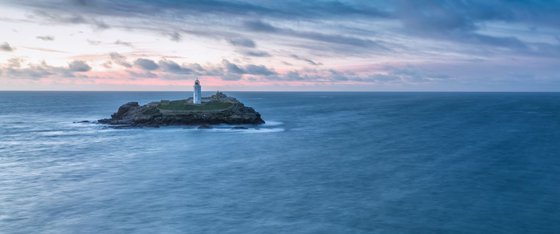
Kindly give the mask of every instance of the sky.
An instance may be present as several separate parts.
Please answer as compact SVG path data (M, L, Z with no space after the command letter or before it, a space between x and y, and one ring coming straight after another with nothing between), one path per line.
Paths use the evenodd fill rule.
M0 90L137 90L170 91L191 90L195 78L200 79L204 90L245 91L560 91L560 0L425 0L357 1L231 0L183 1L161 0L124 0L120 1L98 0L0 0Z

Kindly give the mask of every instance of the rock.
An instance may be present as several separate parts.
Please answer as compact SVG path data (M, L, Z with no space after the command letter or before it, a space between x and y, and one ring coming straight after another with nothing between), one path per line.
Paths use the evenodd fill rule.
M116 113L112 114L110 119L102 119L97 121L97 123L115 125L125 125L135 127L152 127L170 125L200 125L200 128L206 128L212 124L263 124L265 120L262 120L261 115L252 108L246 106L235 98L229 97L222 93L218 92L217 94L202 99L202 104L196 105L192 105L192 98L185 100L176 100L174 101L164 100L160 102L152 102L146 105L141 106L136 102L130 102L120 106Z
M110 124L112 120L113 119L101 119L97 121L97 123L104 124Z
M91 123L91 122L87 120L83 120L81 121L77 121L73 123Z
M134 109L138 108L139 106L138 102L130 102L125 104L120 107L119 107L118 111L111 116L113 118L122 118L125 114Z

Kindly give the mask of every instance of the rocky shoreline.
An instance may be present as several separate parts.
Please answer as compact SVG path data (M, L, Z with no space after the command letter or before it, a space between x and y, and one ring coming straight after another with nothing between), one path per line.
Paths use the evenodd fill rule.
M137 102L130 102L120 106L117 112L111 115L111 118L98 120L98 123L131 127L153 127L177 125L199 125L203 128L207 128L211 125L218 124L229 124L233 125L248 124L263 124L264 122L260 114L250 107L246 107L243 103L232 97L229 97L222 93L218 92L216 94L202 99L202 104L196 105L192 104L192 98L172 101L166 100L155 102L140 106Z

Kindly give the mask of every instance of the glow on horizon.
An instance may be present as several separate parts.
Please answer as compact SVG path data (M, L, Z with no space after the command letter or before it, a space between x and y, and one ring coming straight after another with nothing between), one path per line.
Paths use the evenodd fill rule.
M135 1L115 3L105 0L91 1L59 0L33 1L3 1L0 5L0 90L189 90L195 77L199 77L205 90L240 90L303 91L307 90L328 91L346 90L367 91L429 90L446 91L560 91L560 28L551 21L559 20L560 3L554 0L544 4L528 1L524 3L488 3L484 1L448 1L419 3L415 1L375 1L367 3L359 1L329 1L291 2L285 6L270 2L237 1L221 2L203 2Z

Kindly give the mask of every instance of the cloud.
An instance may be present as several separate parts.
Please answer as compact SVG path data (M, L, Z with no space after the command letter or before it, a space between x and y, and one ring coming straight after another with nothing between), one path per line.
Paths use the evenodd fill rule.
M7 67L18 68L20 68L22 64L24 61L24 59L22 58L14 57L16 58L12 58L8 59Z
M5 64L0 66L0 73L4 76L9 78L20 79L40 79L48 77L61 78L71 78L81 76L80 73L84 73L90 71L91 67L83 61L79 60L75 60L69 63L68 66L64 67L51 66L44 62L37 64L27 63L29 64L24 64L24 60L20 58L9 59L9 62Z
M266 80L272 81L293 82L310 82L310 83L322 81L323 81L330 78L329 77L319 73L316 71L299 71L293 70L295 71L288 71L287 73L283 74L279 74L268 76L264 76L265 81Z
M83 6L87 6L90 5L88 1L86 0L72 0L72 3Z
M272 75L277 73L273 71L263 65L248 65L245 67L245 71L247 74L260 75Z
M425 68L414 66L406 65L408 66L394 67L386 67L384 73L378 73L368 76L365 80L382 81L386 82L391 81L397 81L413 83L428 82L450 79L450 76L437 72L431 71Z
M108 69L112 68L113 66L112 67L113 63L110 61L106 61L106 62L102 64L102 66Z
M449 79L461 73L434 70L383 68L367 70L369 66L378 68L384 64L446 63L450 66L468 61L484 61L471 68L487 77L508 73L502 64L515 64L520 73L535 74L533 80L551 80L557 77L536 69L537 65L557 66L560 53L559 2L538 0L516 1L457 0L337 1L254 1L250 0L232 1L219 0L197 1L141 0L136 1L34 0L23 1L7 0L10 7L22 6L22 12L35 12L32 18L25 19L25 24L32 23L48 27L54 24L65 24L59 29L82 30L86 33L85 25L99 29L110 28L114 35L129 34L121 37L88 41L104 54L115 50L113 44L134 48L134 53L126 54L130 60L119 54L111 55L111 67L135 72L147 77L181 77L185 74L221 77L225 80L257 80L311 82L392 82L415 83ZM192 45L204 44L220 58L212 62L205 59L215 56L200 56L203 65L183 63L199 58L195 55L188 57L188 51L181 55L189 58L169 57L183 51L158 46L157 38L149 41L149 36L178 41L187 38L194 40ZM44 65L27 65L22 63L20 68L10 67L20 72L33 66L40 75L42 70L57 75L70 68ZM491 75L477 69L491 63L497 71ZM17 51L29 49L28 45L17 44ZM14 50L8 43L0 49L6 51ZM87 62L102 65L108 58L97 61ZM64 35L54 34L59 44ZM138 56L144 56L150 62L142 62ZM253 59L263 64L249 64ZM132 44L138 37L142 43ZM13 24L23 23L11 18ZM292 70L287 72L283 62ZM356 69L352 73L343 69Z
M158 64L157 64L152 60L148 59L140 58L136 60L135 59L134 65L141 68L141 69L149 71L155 70L159 68Z
M256 48L254 41L248 38L230 35L246 35L252 33L275 34L268 42L305 49L314 52L348 55L368 54L374 52L392 52L405 49L422 50L400 39L407 36L413 42L416 37L487 47L478 49L500 53L509 52L551 55L558 55L543 49L550 45L538 45L524 41L521 36L515 35L521 27L546 27L557 29L555 22L560 22L560 17L557 13L560 9L560 4L556 1L545 2L539 1L486 1L482 0L460 1L451 0L429 1L298 1L288 0L284 5L276 2L237 1L233 2L220 0L204 1L188 1L144 0L114 3L107 0L100 0L83 4L73 1L52 0L48 1L31 0L27 1L12 1L12 4L25 6L35 10L35 15L44 21L73 24L90 24L97 28L106 28L110 26L102 20L115 19L109 22L116 27L122 27L132 30L148 30L168 35L172 41L180 41L183 35L175 30L183 25L189 25L188 29L182 28L182 33L188 33L211 38L232 38L227 41L236 47ZM512 35L498 35L481 31L489 24L504 23L517 23L511 29ZM267 53L248 51L244 55L258 57L266 57ZM201 23L200 19L210 15L212 19ZM375 30L387 30L389 34L371 32ZM120 44L131 47L129 43Z
M10 46L7 42L4 42L4 43L0 45L0 51L3 51L10 52L14 50L14 48Z
M54 37L52 36L37 36L36 38L41 40L48 41L53 41L54 39Z
M68 67L71 72L86 72L91 70L91 68L88 64L83 61L77 60L73 61L69 64L69 67Z
M149 71L140 72L130 71L130 70L126 72L132 76L132 78L159 78L157 74L154 73Z
M232 63L227 60L223 60L222 65L226 73L221 76L225 80L237 80L241 79L242 75L253 75L266 76L278 74L274 70L270 69L263 65L256 65L250 64L245 66L239 65Z
M269 57L271 56L268 52L259 50L243 50L241 53L247 56L256 57Z
M475 9L476 1L467 2L465 1L445 1L441 2L419 1L400 1L398 9L396 13L399 17L400 21L403 22L405 27L410 30L422 33L445 33L461 31L474 31L477 27L477 21L483 20L498 19L503 17L502 12L493 10L493 7L484 9L484 11L493 11L491 12L483 12L482 9Z
M172 33L167 33L168 37L169 36L172 41L176 41L177 42L182 40L182 35L180 33L176 32L170 32Z
M229 1L222 0L202 1L178 1L156 0L140 0L132 2L124 2L116 4L112 1L105 0L101 0L84 4L84 1L52 1L30 0L28 1L13 1L17 4L31 6L38 9L64 11L110 15L139 15L140 17L151 16L155 16L173 13L183 13L181 14L173 14L173 18L179 18L184 15L196 15L202 12L211 15L220 15L230 18L234 16L267 17L282 19L294 19L298 20L305 19L336 18L341 16L348 17L383 18L387 17L390 15L375 3L363 2L319 1L300 1L288 0L283 3L271 2Z
M93 20L93 24L95 25L97 29L106 29L110 28L110 26L104 22L102 21L97 20Z
M259 20L257 21L246 21L244 24L246 29L256 32L268 33L272 33L277 34L283 36L289 36L302 38L317 41L335 44L350 46L369 48L380 50L388 50L380 41L376 41L368 39L361 38L349 36L345 36L334 34L329 34L318 32L304 31L300 31L287 28L282 28L276 27L268 23Z
M310 69L294 70L281 74L277 73L269 74L261 77L265 80L273 81L307 83L314 84L342 84L346 83L359 84L395 84L399 83L416 84L421 84L439 82L443 80L449 80L450 76L440 73L427 71L423 69L415 67L408 66L406 67L386 67L381 70L377 70L364 71L359 73L349 70L323 69Z
M65 51L57 50L45 48L37 47L33 47L23 46L21 47L27 49L41 52L56 53L68 53Z
M127 68L133 67L132 66L128 61L127 63L126 57L118 53L114 52L109 54L111 55L110 56L111 60L117 64Z
M536 53L544 55L551 53L545 50L535 51L528 50L532 47L540 47L523 41L516 35L497 35L486 32L480 30L486 28L488 23L505 22L509 24L518 23L518 27L525 23L525 27L535 29L535 26L547 26L558 27L549 23L560 21L560 15L552 13L560 9L560 4L556 2L548 4L536 1L485 1L481 0L463 1L444 0L439 2L431 1L400 1L395 14L403 24L407 33L418 36L459 43L463 43L500 49L505 48L521 53Z
M88 38L87 42L92 45L97 45L101 44L101 41L93 40L89 40Z
M158 63L162 71L167 72L178 74L192 74L193 72L194 71L190 69L182 66L173 61L169 60L160 60Z
M237 65L229 62L228 60L223 60L222 63L225 68L225 69L228 73L239 74L243 74L244 72L244 70Z
M244 27L252 31L259 32L263 32L272 33L280 31L280 29L275 27L268 23L266 23L260 20L255 20L257 21L251 20L253 21L248 21L244 22Z
M22 79L39 79L53 75L55 73L60 73L56 71L63 69L58 69L54 67L51 67L43 63L39 65L31 65L28 67L23 68L19 67L6 67L0 68L0 73L4 76L9 78Z
M131 42L121 41L122 40L118 40L114 42L114 44L119 45L125 46L128 47L133 47L133 46Z
M241 47L254 48L256 47L256 43L253 40L245 38L234 38L227 41L231 44L231 45Z
M318 62L317 62L310 59L306 58L293 54L292 53L291 57L297 60L303 61L308 63L309 64L315 66L319 66L323 64Z
M119 61L119 60L121 61L126 60L126 57L118 53L114 52L109 54L111 59L115 61Z
M39 11L35 11L35 16L38 16L44 19L49 22L53 23L74 24L84 24L88 22L83 16L76 14L62 14L58 12L57 13L53 13L42 10L37 10Z
M284 80L298 81L302 81L306 79L305 78L297 72L295 71L291 71L289 72L284 76L285 78Z
M211 37L224 32L223 27L238 29L236 23L242 22L241 28L252 32L275 33L289 37L305 38L322 42L383 50L391 50L382 40L369 37L366 31L385 22L405 27L399 32L431 37L437 35L439 39L475 44L488 42L490 47L498 45L492 41L501 40L511 40L513 36L499 36L481 33L471 34L484 27L486 22L520 22L529 26L544 26L555 28L560 20L558 1L541 2L536 0L522 1L486 1L482 0L460 1L452 0L430 1L413 1L409 0L393 1L296 1L288 0L284 5L273 1L263 2L249 1L233 2L220 0L204 1L190 1L142 0L131 2L120 2L116 5L113 1L101 0L82 5L76 1L53 0L49 1L31 0L27 1L10 1L14 4L26 6L36 10L36 14L51 21L76 24L87 23L102 27L106 25L98 18L109 17L118 17L126 19L137 19L137 25L128 25L133 20L127 20L126 28L147 28L145 18L155 22L151 30L168 31L167 25L159 23L167 21L177 22L177 25L192 25L199 22L201 16L211 15L216 19L228 19L211 21L207 24L199 24L206 35ZM301 21L303 25L307 22L317 23L313 28L296 27ZM172 40L180 41L180 34L174 32L169 34ZM510 43L505 46L515 48L520 43ZM340 30L337 34L326 30ZM472 33L466 37L462 37L465 32ZM191 31L203 34L201 30ZM341 51L345 48L332 48Z
M87 18L79 14L72 14L74 13L69 14L65 12L50 12L47 10L36 10L32 18L36 16L42 19L48 23L69 24L88 24L92 26L97 29L107 29L111 27L104 22L100 20L92 18Z
M223 74L221 77L222 80L231 81L237 81L242 79L240 78L242 78L240 74L230 73L225 73L227 74Z
M477 44L481 44L488 45L496 47L503 47L521 49L527 49L528 45L523 42L519 39L515 37L504 37L492 36L475 33L471 33L469 34L464 34L461 39L464 41L473 43Z
M401 78L402 77L391 74L374 74L364 79L364 80L373 81L388 82L395 81L399 81Z

